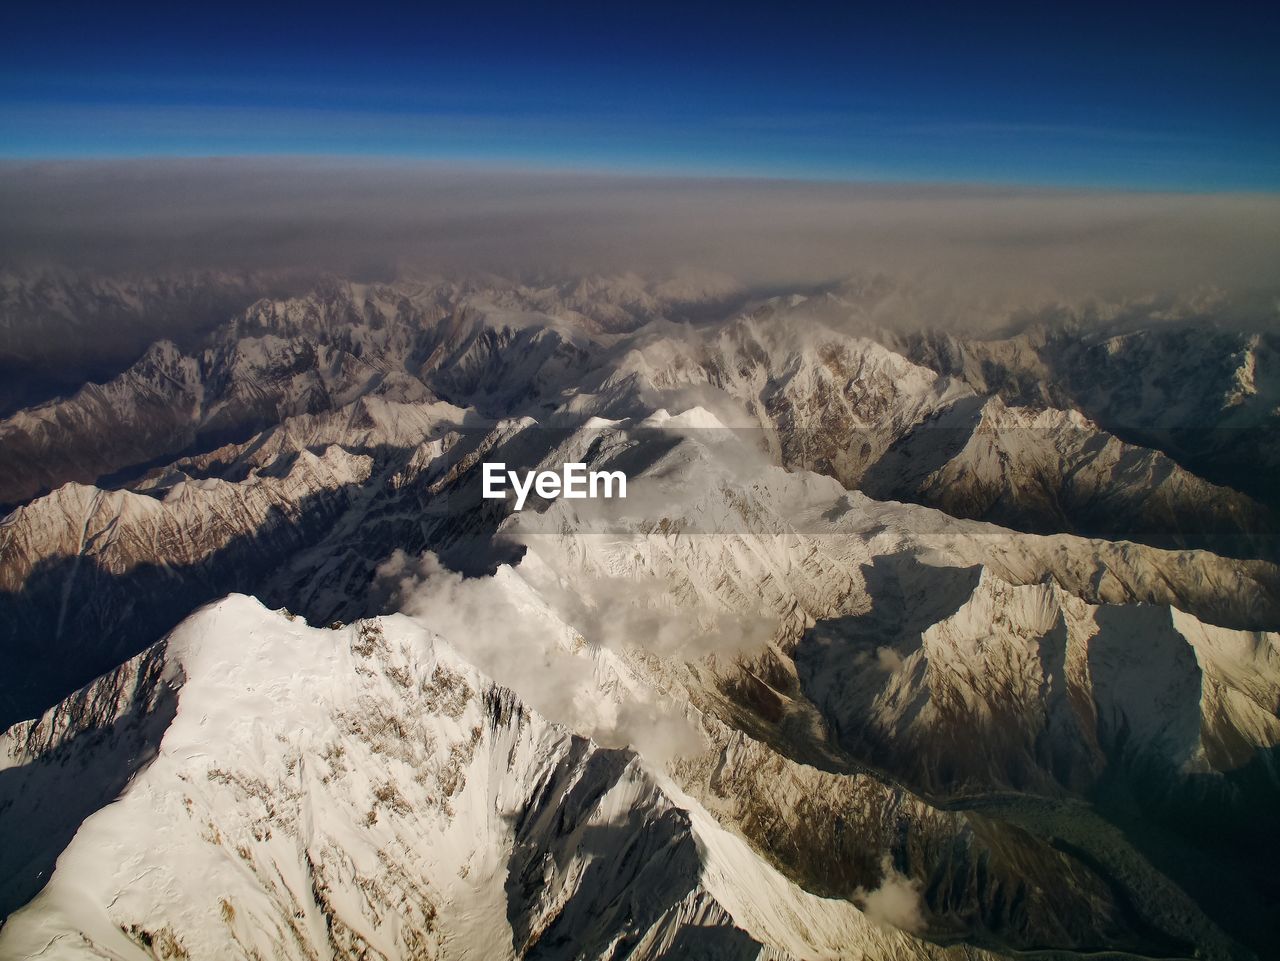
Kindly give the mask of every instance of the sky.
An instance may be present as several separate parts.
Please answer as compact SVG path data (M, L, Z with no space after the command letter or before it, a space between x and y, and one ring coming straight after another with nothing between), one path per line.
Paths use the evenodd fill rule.
M417 160L503 168L833 180L1045 185L1166 191L1275 191L1280 189L1280 6L1273 4L831 4L502 4L73 4L54 1L6 5L0 16L0 157L11 159L264 156L276 155Z

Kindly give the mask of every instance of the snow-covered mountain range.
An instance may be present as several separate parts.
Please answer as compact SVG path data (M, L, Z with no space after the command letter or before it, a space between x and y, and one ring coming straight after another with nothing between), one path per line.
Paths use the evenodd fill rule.
M0 633L0 890L0 956L140 958L1265 958L1280 941L1280 848L1280 568L1274 503L1265 485L1238 482L1239 463L1274 464L1280 383L1271 336L1170 320L1039 323L985 337L879 328L847 286L755 298L725 278L621 276L532 286L486 277L364 285L328 280L297 296L261 299L180 342L159 339L108 377L12 412L0 426ZM534 500L521 514L480 495L483 461L529 470L576 462L629 476L625 501Z

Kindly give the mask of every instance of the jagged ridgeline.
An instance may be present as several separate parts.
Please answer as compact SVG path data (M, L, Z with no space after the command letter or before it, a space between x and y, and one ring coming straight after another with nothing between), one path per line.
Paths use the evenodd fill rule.
M472 278L363 285L330 279L288 296L260 296L259 281L93 288L99 310L136 310L140 344L82 383L15 387L0 433L0 716L0 956L386 958L1271 958L1279 941L1280 582L1274 491L1280 385L1273 334L1129 307L1109 326L1056 309L996 334L881 330L868 284L760 292L693 274L662 283L624 275L541 285ZM625 499L500 501L482 496L484 463L523 473L574 464L627 477ZM51 275L6 280L7 324L38 323L88 296L82 282ZM150 312L165 297L216 310L177 342L151 339Z

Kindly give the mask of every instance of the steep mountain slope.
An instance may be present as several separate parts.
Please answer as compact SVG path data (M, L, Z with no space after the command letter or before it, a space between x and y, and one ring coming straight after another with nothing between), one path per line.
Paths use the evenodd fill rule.
M44 269L31 271L0 269L0 416L71 391L87 380L106 381L136 360L158 338L176 338L191 344L257 299L308 287L315 279L288 274L199 272L156 276L117 277Z
M1000 792L1020 770L1016 725L990 722L1000 735L973 747L973 725L958 722L950 738L938 732L941 776L934 783L841 737L840 718L826 712L838 737L828 742L809 698L825 706L807 678L829 678L834 689L856 701L858 686L888 675L903 655L875 637L876 617L893 626L920 616L946 617L962 604L986 565L1033 591L1048 576L1100 607L1107 619L1121 618L1132 599L1200 608L1212 597L1257 595L1224 568L1213 572L1202 553L1175 554L1064 537L1021 537L983 525L954 521L922 508L880 504L845 493L832 481L772 469L743 477L740 456L706 457L704 428L693 428L691 443L675 447L635 484L636 498L607 516L559 501L542 516L521 515L509 530L529 549L520 567L543 584L571 586L570 617L590 637L621 646L631 637L654 637L649 648L711 653L690 675L663 667L662 686L676 685L703 710L789 759L841 776L862 771L865 763L895 771L917 790L947 799L965 795L962 779L948 780L946 761L962 743L975 764L990 764L1005 780L981 788ZM1261 653L1221 672L1220 694L1205 701L1206 739L1235 745L1232 760L1182 773L1139 804L1178 835L1189 824L1231 813L1220 802L1235 796L1237 813L1265 811L1278 783L1265 766L1275 742L1275 698L1246 677L1254 669L1275 682L1274 659ZM815 794L813 779L766 762L769 780L749 778L735 789L716 784L733 766L723 756L696 772L688 788L713 808L718 801L753 839L818 890L832 884L831 839L817 826L850 817L844 804L867 793L848 781ZM1056 885L1077 870L1032 845L1019 856L1017 875L1045 868L1026 903L1007 916L987 913L1000 896L968 874L964 856L932 854L917 868L939 922L983 931L1004 946L1096 944L1097 933L1053 928L1073 894ZM1212 924L1203 919L1186 928L1169 906L1188 903L1142 864L1152 853L1120 848L1089 808L1057 805L1062 791L1024 783L1018 786L1049 801L1030 822L1022 811L996 813L983 829L1005 849L1029 843L1023 829L1056 846L1062 836L1136 908L1142 925L1166 925L1210 951ZM1108 757L1106 775L1116 783L1144 781L1149 761L1136 749ZM860 646L840 647L812 673L812 638L846 623ZM1054 716L1029 724L1025 738L1037 744L1073 743ZM1118 718L1143 710L1148 693L1139 686L1112 692L1111 710ZM1009 698L1018 688L993 669L971 683ZM654 616L663 610L688 627L684 636L655 629ZM776 812L762 799L783 792L792 777L795 794ZM1038 620L1011 615L1009 628L1017 636L1035 630ZM795 817L792 805L803 805L808 818L778 837L778 823ZM1211 849L1198 855L1202 877L1221 876L1205 868L1224 853ZM1256 779L1240 782L1234 772L1242 764L1261 765ZM761 624L776 624L770 643L761 646ZM1169 652L1160 650L1154 660L1173 671ZM724 627L741 616L755 631ZM1144 664L1141 648L1119 655ZM1072 884L1076 893L1090 884L1077 874ZM1246 887L1241 903L1261 905ZM1147 931L1147 951L1160 941ZM1224 715L1221 703L1242 702ZM1248 882L1228 877L1233 891ZM1219 608L1211 616L1239 617ZM910 744L893 745L910 757ZM1237 913L1230 921L1250 927ZM641 666L654 670L651 654Z
M1071 595L1053 582L1015 586L983 568L969 596L950 614L928 625L869 647L870 631L848 632L849 625L825 623L798 654L802 683L855 753L896 768L905 762L904 776L936 793L962 795L978 790L1086 791L1109 763L1138 765L1153 793L1163 789L1150 781L1158 768L1173 780L1234 770L1280 741L1276 663L1280 660L1280 636L1270 632L1231 631L1206 624L1176 608L1148 605L1093 606ZM957 750L977 734L985 745L981 751ZM875 660L881 670L857 670L857 663ZM852 650L839 644L845 633L858 638ZM929 589L921 571L919 590Z
M1275 430L1280 413L1280 380L1275 335L1214 326L1211 316L1166 320L1156 316L1144 323L1127 318L1092 324L1081 318L1050 319L997 339L963 338L939 331L896 338L905 354L936 371L960 378L980 393L998 393L1010 404L1036 403L1076 409L1129 442L1160 448L1200 475L1275 503L1268 476L1280 462Z
M178 462L128 493L70 485L15 512L0 525L0 545L7 556L0 584L4 658L12 667L5 689L8 721L41 709L156 639L193 607L229 591L255 591L270 602L298 610L317 624L366 614L365 591L376 566L394 550L436 550L477 572L505 556L489 544L509 506L480 500L479 462L484 458L535 469L577 460L632 473L664 470L659 461L680 437L735 439L712 418L690 431L671 421L644 421L623 429L623 443L600 446L612 432L598 426L543 428L531 420L489 422L444 404L410 405L366 397L339 411L294 417L244 443ZM1116 580L1106 598L1173 601L1231 626L1264 626L1275 605L1276 569L1260 562L1227 562L1208 555L1147 553L1090 543L1036 567L1079 582ZM768 464L767 455L749 450L756 435L749 432L741 461L729 461L718 482L705 475L686 481L682 492L717 494L722 483L747 484ZM993 531L954 525L950 539L1002 544L1035 542L988 537ZM907 514L900 526L947 527L946 519ZM832 522L816 513L806 523L816 532ZM29 637L43 637L43 654L32 656ZM1116 572L1102 576L1097 558L1134 559L1101 565ZM842 510L832 494L830 511ZM990 551L972 555L984 563Z
M1047 533L1057 531L1134 540L1163 547L1201 547L1231 556L1275 558L1279 533L1272 513L1247 496L1194 476L1161 452L1125 444L1073 411L1008 407L997 397L956 402L903 437L864 475L859 486L872 496L910 500L939 508L952 515L992 521L1016 529Z
M670 794L632 753L604 750L544 720L460 659L443 641L404 618L367 621L339 631L316 631L237 596L195 615L158 649L96 684L79 699L90 711L60 710L5 735L7 768L34 790L55 756L64 764L82 760L76 735L157 709L147 696L160 685L175 702L167 721L152 725L154 759L133 777L121 798L85 821L41 895L0 931L0 951L49 957L239 957L260 952L289 957L526 957L531 956L977 958L973 950L942 950L870 921L848 903L814 897L790 884L680 793Z
M1008 406L998 396L984 397L955 377L942 376L865 336L851 336L820 322L833 311L832 303L796 298L764 304L755 313L699 338L667 330L642 331L631 342L592 406L577 399L577 409L599 410L601 399L625 386L630 405L615 398L604 409L611 417L632 412L636 405L705 405L728 425L760 428L760 441L781 465L818 471L883 499L910 500L942 508L953 515L988 520L1035 533L1076 532L1170 547L1205 547L1236 556L1276 558L1278 527L1274 513L1236 490L1207 483L1160 452L1123 443L1072 409Z
M373 459L331 447L321 457L303 452L286 475L275 477L254 473L238 485L218 480L182 482L160 499L127 491L106 491L70 483L34 505L21 508L0 524L0 549L4 556L0 602L7 625L0 653L7 678L0 715L9 720L40 710L52 695L59 696L134 654L140 637L165 630L197 603L222 593L237 580L264 579L287 558L319 538L319 530L350 509L373 472ZM42 654L33 656L28 639L41 637Z
M1280 690L1275 686L1280 643L1275 632L1233 631L1207 624L1175 608L1153 605L1093 605L1073 596L1053 581L1015 586L987 569L940 598L936 575L903 567L867 613L819 623L795 649L800 685L830 723L835 738L848 750L938 801L950 799L1024 824L1056 823L1051 832L1080 844L1073 805L1048 799L1041 810L1029 808L1025 798L1080 797L1118 826L1164 871L1218 920L1264 951L1279 935L1270 906L1280 895L1273 874L1280 786L1274 763L1280 738Z
M361 396L374 395L400 401L431 401L439 395L501 415L515 412L544 394L558 395L585 367L590 338L633 329L668 312L706 309L735 295L722 284L648 287L626 275L540 289L485 279L405 281L392 286L324 282L300 297L260 300L240 312L225 311L226 322L194 344L181 346L159 339L134 364L111 378L15 414L0 423L0 443L13 454L0 467L0 504L16 504L70 480L89 482L121 470L167 460L193 447L240 440L291 415L336 409Z
M1276 520L1271 512L1234 490L1209 485L1157 452L1126 446L1071 410L981 406L985 393L1005 385L976 376L991 364L963 359L986 343L965 341L930 350L918 341L891 347L840 331L845 303L838 298L773 298L726 323L672 324L661 313L697 306L646 290L635 277L582 282L572 290L439 281L368 286L329 283L300 298L261 301L223 326L203 349L184 352L163 341L117 378L0 421L0 441L11 454L0 468L0 502L19 503L65 482L134 477L146 466L248 438L290 416L338 410L362 396L419 404L441 398L491 417L525 415L575 426L588 416L642 416L659 407L705 406L733 426L756 426L779 464L820 471L883 497L914 500L1035 532L1069 531L1135 539L1167 547L1205 547L1241 556L1276 557ZM958 490L957 477L969 481L975 455L994 464ZM907 354L935 364L947 377L910 361ZM717 320L715 292L700 307ZM592 295L602 298L599 316L586 310Z

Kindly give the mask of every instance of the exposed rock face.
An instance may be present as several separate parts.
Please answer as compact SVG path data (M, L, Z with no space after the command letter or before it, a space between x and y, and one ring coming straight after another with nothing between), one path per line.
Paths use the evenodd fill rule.
M71 393L86 380L105 382L135 361L157 339L179 337L184 344L192 344L258 299L312 286L315 278L266 273L223 273L211 271L154 276L115 277L48 269L31 272L0 270L0 414L7 415L15 410L58 395Z
M980 393L998 393L1010 404L1036 404L1075 409L1131 442L1158 447L1201 476L1275 502L1269 475L1280 463L1275 430L1280 412L1280 380L1275 334L1216 329L1202 316L1191 320L1141 325L1115 323L1115 333L1099 335L1080 324L1045 322L1000 339L962 339L939 332L907 338L901 347L910 357L938 371L961 379Z
M239 485L217 480L181 482L161 499L128 491L105 491L72 483L9 516L0 532L5 558L1 603L7 623L4 661L8 678L6 715L29 713L53 689L73 687L136 652L137 635L164 631L196 603L222 594L247 578L265 579L288 558L319 539L319 532L350 508L360 486L370 480L372 459L333 447L320 457L304 451L284 477L253 474ZM42 657L32 657L22 639L42 637Z
M160 341L123 374L0 421L0 441L11 454L0 468L0 503L18 503L70 480L84 483L230 440L241 442L289 417L338 410L363 396L416 405L442 398L492 416L633 415L667 403L705 405L727 423L758 425L780 464L828 473L852 488L866 483L878 496L917 501L1036 532L1070 531L1132 538L1164 546L1208 546L1241 556L1275 555L1276 526L1270 512L1236 491L1208 484L1162 454L1124 444L1071 410L1014 408L980 395L1002 387L980 376L993 368L986 342L911 343L901 352L824 325L832 304L774 302L723 327L677 328L654 318L670 300L633 301L602 283L633 310L623 318L610 300L608 329L636 333L602 335L579 309L582 292L422 283L397 287L329 285L304 298L259 302L214 335L210 346L189 352ZM1207 424L1238 447L1251 432L1226 428L1258 424L1268 389L1255 359L1235 366L1251 415L1225 400L1213 412L1145 394L1123 432L1130 437L1149 428L1188 432ZM1131 361L1163 371L1175 349L1167 345L1153 357L1150 348ZM1049 394L1067 407L1075 403L1070 372ZM1030 347L997 351L1004 363L1029 365ZM1104 425L1122 420L1098 401L1089 403ZM1051 404L1049 397L1013 393L1018 403ZM1179 370L1160 374L1160 383L1180 382ZM1257 337L1244 351L1251 357L1266 346ZM912 362L906 354L931 363L946 376ZM1028 376L1044 373L1047 362L1038 360ZM1104 376L1129 381L1128 368Z
M830 621L820 626L798 654L802 682L854 753L880 759L935 794L959 795L1000 789L1086 793L1104 770L1127 764L1162 768L1170 779L1232 771L1280 740L1275 664L1280 657L1280 637L1272 632L1233 631L1209 625L1175 608L1152 605L1091 605L1052 582L1014 586L982 568L970 594L950 613L919 629L903 624L902 635L879 637L880 645L841 646L840 636L869 637L848 622ZM981 749L961 750L962 744L976 737Z
M848 902L816 898L785 879L680 792L672 794L629 752L602 749L544 720L458 658L442 640L404 618L365 621L338 631L314 630L238 595L194 615L164 643L91 686L74 703L5 735L5 762L20 801L48 787L66 765L93 764L97 752L81 738L115 728L108 738L143 741L154 755L119 800L85 820L44 890L0 931L0 949L15 956L49 950L62 957L243 956L259 952L292 957L527 957L567 950L577 957L777 957L974 958L980 952L939 948L869 920ZM39 850L8 867L17 879L54 852Z
M0 522L0 721L7 724L0 792L4 868L2 953L80 956L962 958L1040 950L1227 959L1265 957L1280 893L1266 872L1280 794L1274 759L1280 735L1280 579L1268 506L1194 473L1182 447L1137 447L1145 435L1108 433L1117 413L1072 379L1066 335L1026 330L1003 342L887 335L845 318L842 292L738 306L739 291L704 278L657 285L622 276L535 289L493 281L321 286L304 297L259 301L195 344L157 343L123 374L0 422L1 496L22 504ZM576 462L629 475L626 501L533 500L521 515L479 496L483 461L529 470ZM1270 382L1266 341L1237 356L1221 419L1256 414ZM1124 331L1113 353L1162 371L1175 362L1172 335ZM1188 418L1218 391L1198 387Z

